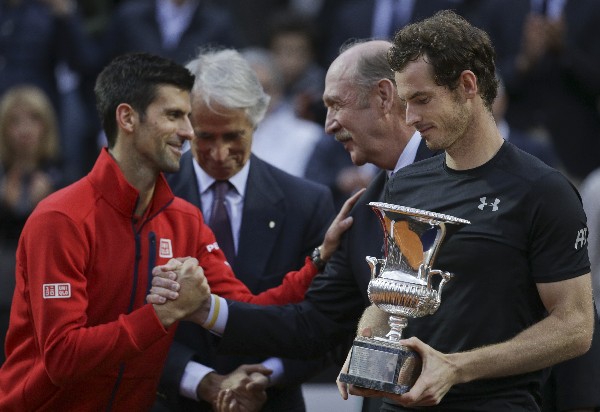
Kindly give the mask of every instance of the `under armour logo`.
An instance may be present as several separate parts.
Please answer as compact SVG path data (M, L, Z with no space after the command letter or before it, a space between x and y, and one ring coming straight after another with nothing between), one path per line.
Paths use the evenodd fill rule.
M496 198L495 199L493 203L486 203L486 197L481 197L480 200L481 204L479 206L478 204L478 209L483 210L485 206L490 206L492 207L492 211L497 211L498 209L498 204L500 203L500 199Z
M584 229L580 229L577 233L577 238L576 238L574 247L577 250L585 246L587 242L588 234L588 229L586 228L582 228Z

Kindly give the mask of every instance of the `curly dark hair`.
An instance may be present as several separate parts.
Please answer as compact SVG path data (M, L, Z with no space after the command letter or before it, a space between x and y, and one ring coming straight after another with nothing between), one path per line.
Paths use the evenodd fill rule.
M433 67L434 80L438 85L447 87L451 90L455 90L458 85L459 76L465 70L470 70L476 75L480 94L486 107L491 110L492 103L496 96L498 84L495 74L495 52L489 37L486 32L472 25L463 18L450 10L443 10L424 20L406 26L394 35L393 45L388 52L388 60L393 70L397 72L402 70L410 63L422 57Z

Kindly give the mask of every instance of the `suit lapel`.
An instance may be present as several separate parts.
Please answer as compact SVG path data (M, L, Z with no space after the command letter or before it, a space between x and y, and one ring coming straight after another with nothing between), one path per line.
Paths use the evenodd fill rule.
M201 209L201 202L198 190L198 184L193 165L193 161L191 151L187 151L182 157L180 164L180 169L178 173L166 175L170 187L174 194L177 196L185 199L196 206Z
M235 275L252 289L260 281L259 276L265 272L266 265L278 240L283 227L286 213L283 193L275 180L264 166L263 161L252 155L243 209L237 258L233 265ZM261 268L257 273L247 274L243 269L247 261L252 261L255 267Z

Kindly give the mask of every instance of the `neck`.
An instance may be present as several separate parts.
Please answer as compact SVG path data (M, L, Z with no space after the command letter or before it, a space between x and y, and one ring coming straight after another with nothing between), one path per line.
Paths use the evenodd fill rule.
M446 164L451 168L455 170L466 170L478 167L486 163L494 157L501 147L504 141L494 121L493 117L490 114L483 117L482 121L473 123L463 136L450 147L446 149Z
M121 155L121 151L115 146L114 148L109 150L109 152L115 160L128 183L132 185L139 193L139 201L135 211L136 216L142 216L149 205L152 199L154 192L157 176L157 174L150 171L130 157Z

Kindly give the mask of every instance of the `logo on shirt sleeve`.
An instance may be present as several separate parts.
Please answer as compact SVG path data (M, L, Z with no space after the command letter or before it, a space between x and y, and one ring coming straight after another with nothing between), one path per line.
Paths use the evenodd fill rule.
M68 283L56 283L52 284L43 284L43 299L67 298L71 298L71 285Z
M162 239L161 237L159 244L159 257L164 258L171 258L173 257L172 244L170 239Z
M582 248L587 244L588 234L588 230L587 228L583 228L578 231L577 234L574 247L576 251L577 250Z

